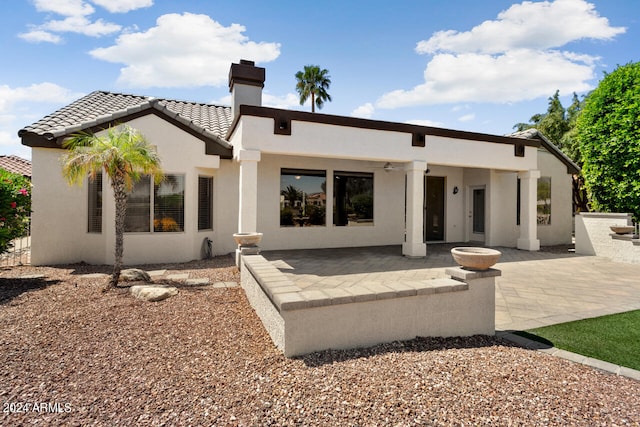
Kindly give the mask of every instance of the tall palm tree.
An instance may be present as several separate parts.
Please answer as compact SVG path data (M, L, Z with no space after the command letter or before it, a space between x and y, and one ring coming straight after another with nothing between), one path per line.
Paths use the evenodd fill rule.
M63 175L70 184L81 184L87 175L93 180L98 172L104 171L110 180L114 195L116 211L115 220L115 261L112 275L109 282L109 288L117 285L122 267L123 253L123 238L125 225L127 194L133 189L133 185L144 175L152 175L158 184L163 178L159 157L154 146L150 145L140 132L126 125L114 127L110 127L105 134L99 135L89 132L82 132L74 135L63 143L63 147L69 149L61 158L63 165Z
M304 67L304 71L298 71L295 76L297 80L296 89L300 97L300 105L303 105L310 96L311 99L312 112L315 112L315 107L322 108L325 101L331 101L331 97L327 91L331 83L330 77L327 69L321 69L316 65L308 65Z

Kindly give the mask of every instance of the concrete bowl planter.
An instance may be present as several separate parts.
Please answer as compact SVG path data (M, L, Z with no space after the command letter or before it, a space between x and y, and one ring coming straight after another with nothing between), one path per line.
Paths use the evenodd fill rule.
M619 235L629 234L634 232L636 227L632 226L610 226L610 229L615 233Z
M494 249L479 247L457 247L450 250L455 261L464 268L475 270L486 270L488 269L498 262L501 255L500 251Z
M244 247L249 246L257 246L261 241L263 233L251 232L246 233L234 233L233 236L237 244Z

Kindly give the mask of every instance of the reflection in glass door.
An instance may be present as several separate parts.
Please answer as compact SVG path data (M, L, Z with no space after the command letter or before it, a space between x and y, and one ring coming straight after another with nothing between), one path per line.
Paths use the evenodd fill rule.
M425 186L425 206L424 225L425 241L444 241L445 237L444 235L445 223L444 219L445 211L445 178L441 177L427 176Z
M474 234L483 234L485 231L485 189L483 188L473 189L473 211L472 226L472 230Z

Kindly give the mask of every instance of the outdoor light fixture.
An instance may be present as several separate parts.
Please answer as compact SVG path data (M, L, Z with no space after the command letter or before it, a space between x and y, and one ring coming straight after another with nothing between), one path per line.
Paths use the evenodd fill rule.
M393 170L395 170L394 169L393 165L389 162L386 162L383 168L385 172L389 172Z
M455 186L453 190L453 194L457 194L459 191L459 190L458 186Z

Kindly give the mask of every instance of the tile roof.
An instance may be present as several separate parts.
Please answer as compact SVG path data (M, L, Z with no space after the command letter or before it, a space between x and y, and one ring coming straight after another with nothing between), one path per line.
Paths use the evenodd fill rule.
M152 108L178 121L195 132L214 140L226 148L230 147L224 138L232 120L230 107L133 95L108 92L104 91L94 91L19 131L18 135L22 137L28 134L33 134L51 140L85 129L121 119L126 117Z
M567 166L568 173L574 174L578 174L581 172L581 168L570 158L553 143L541 132L534 128L523 130L506 135L510 137L541 141L543 146L563 163Z
M27 177L31 177L31 161L12 155L0 155L0 168L16 174L22 175Z

